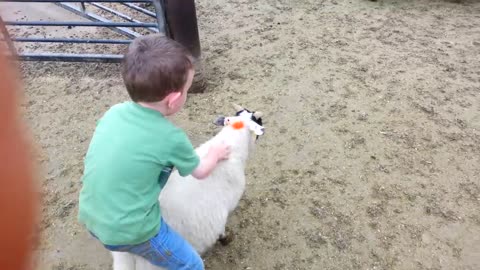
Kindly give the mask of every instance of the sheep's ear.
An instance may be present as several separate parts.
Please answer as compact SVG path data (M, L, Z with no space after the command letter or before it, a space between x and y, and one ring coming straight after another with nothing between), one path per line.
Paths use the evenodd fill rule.
M213 123L218 126L224 126L225 124L225 117L223 116L219 116Z
M263 115L263 113L259 111L258 111L254 113L253 116L258 119L259 117L260 119Z
M237 104L233 103L232 104L232 105L237 112L240 111L241 111L245 109L241 106Z

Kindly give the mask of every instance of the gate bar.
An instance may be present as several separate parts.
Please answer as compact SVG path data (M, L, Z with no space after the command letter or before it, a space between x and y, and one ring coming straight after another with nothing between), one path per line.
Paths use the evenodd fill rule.
M131 8L131 9L135 10L144 14L152 17L155 18L156 16L155 12L153 12L149 10L145 9L133 4L127 3L122 2L122 5L124 5Z
M102 54L73 54L51 53L46 54L38 53L24 53L15 57L18 59L24 61L50 61L73 62L93 62L114 63L118 63L122 61L124 55Z
M20 26L77 26L81 27L84 26L89 27L87 26L100 27L144 27L146 28L151 27L155 27L159 26L155 23L138 23L130 22L132 23L110 22L55 22L33 21L5 21L5 25Z
M12 38L11 40L15 42L42 42L46 43L50 42L55 43L81 43L102 44L130 44L132 40L120 40L98 39L76 39L56 38ZM0 39L0 41L4 41L4 39Z
M76 3L83 2L89 3L91 2L95 2L114 3L149 3L153 1L151 0L2 0L2 2L26 2L24 3L33 2L41 3L62 2L78 2Z
M142 22L137 20L122 13L115 11L115 10L103 5L96 3L90 3L90 5L94 6L102 10L106 11L119 17L128 21L138 23L142 23ZM151 31L157 33L159 32L158 28L149 28L147 29Z
M153 0L153 3L155 8L157 24L158 29L162 29L163 30L162 33L167 36L171 36L170 35L169 28L168 30L165 14L165 10L164 12L163 6L161 1L165 1L163 0Z
M76 6L72 4L66 3L56 3L56 5L61 7L77 15L85 18L91 20L102 22L112 22L103 17L96 14L82 11L81 9ZM116 32L129 38L134 38L140 36L140 34L127 28L119 27L110 27L111 30Z

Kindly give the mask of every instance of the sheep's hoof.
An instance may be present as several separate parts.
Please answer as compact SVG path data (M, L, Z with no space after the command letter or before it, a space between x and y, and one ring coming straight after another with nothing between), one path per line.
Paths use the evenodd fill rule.
M234 238L234 234L232 233L226 233L222 235L221 234L218 240L223 246L225 246L232 242Z

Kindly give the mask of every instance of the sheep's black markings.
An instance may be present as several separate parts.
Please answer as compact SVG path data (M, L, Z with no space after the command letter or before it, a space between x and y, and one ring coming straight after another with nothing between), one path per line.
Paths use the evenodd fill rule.
M254 116L255 112L256 111L251 112L250 110L243 108L245 109L236 112L236 116L240 116L242 113L247 112L249 114L252 121L261 126L263 126L262 118L260 117L258 118ZM256 137L256 140L258 140L259 136L258 134Z

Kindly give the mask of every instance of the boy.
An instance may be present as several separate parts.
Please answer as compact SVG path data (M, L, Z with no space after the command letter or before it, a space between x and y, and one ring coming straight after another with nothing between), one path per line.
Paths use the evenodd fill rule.
M85 158L85 168L79 202L79 220L108 250L130 252L145 258L155 265L169 269L204 269L203 262L192 246L166 224L161 217L158 199L159 193L166 182L172 168L176 168L181 176L192 175L199 180L207 177L219 161L227 159L230 151L226 145L219 145L212 147L206 157L200 160L185 133L168 121L165 117L177 113L184 105L194 74L191 55L179 43L159 35L149 35L135 39L129 47L124 60L122 74L127 90L132 101L116 105L109 109L98 123Z

